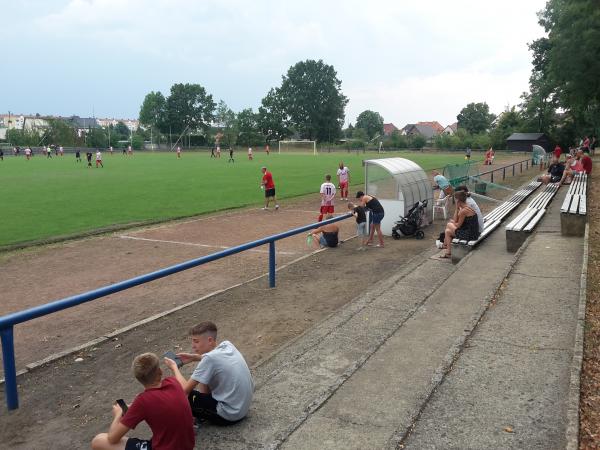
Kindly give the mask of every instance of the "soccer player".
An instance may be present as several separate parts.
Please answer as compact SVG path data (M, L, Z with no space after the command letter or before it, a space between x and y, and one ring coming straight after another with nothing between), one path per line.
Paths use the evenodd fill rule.
M128 155L132 156L131 155L133 154L133 150L131 145L129 145L128 148Z
M52 151L50 146L46 147L44 148L46 148L47 158L48 160L48 158L52 158L51 151Z
M179 145L176 150L178 160L180 157L181 159L181 148Z
M4 153L2 149L0 149L0 160L4 161L3 160Z
M211 153L210 157L212 158L216 158L215 149L214 145L211 149Z
M265 151L267 155L268 157L270 153L270 148L269 144L266 144L265 149Z
M122 150L122 155L126 155L125 156L127 155L127 150L124 146Z
M163 374L158 357L152 353L144 353L135 358L132 365L132 370L135 377L144 387L144 391L137 395L133 402L125 412L119 404L115 403L112 408L113 420L107 433L102 433L95 436L91 446L93 450L135 450L166 449L193 450L195 443L195 437L192 412L187 396L178 378L174 377L163 378ZM142 420L148 424L152 432L152 440L144 440L126 436L130 429L134 429ZM175 363L171 360L165 360L165 364Z
M82 160L81 161L80 150L78 149L76 149L76 154L75 152L76 160L77 162L81 162Z
M253 152L251 147L249 147L248 150L248 158L249 160L253 160Z
M217 158L219 158L220 160L221 154L221 149L219 145L218 144L216 148L216 152Z
M32 150L28 147L26 147L25 150L25 155L27 160L29 160L31 156L32 152Z
M277 203L275 190L275 186L271 172L268 171L266 167L262 167L261 170L263 174L261 186L265 191L265 206L261 209L268 210L269 203L271 198L272 198L275 204L275 210L279 210L279 206Z
M64 150L63 146L59 146L59 155L62 157L64 154Z
M112 157L113 153L113 146L110 146L109 149L110 154Z
M340 162L337 172L338 181L338 185L340 189L341 196L341 200L348 200L348 188L350 180L350 173L349 168L345 166L343 162Z
M97 149L96 156L96 168L98 168L99 164L103 169L102 156L102 155L99 149Z
M325 182L321 185L320 189L321 203L320 209L320 213L318 217L318 222L322 221L325 214L334 214L334 200L336 192L335 185L331 181L331 175L325 175Z
M92 153L88 151L87 153L86 151L86 158L88 163L87 166L88 168L92 167L91 158L92 160Z
M233 162L234 164L234 151L232 147L229 147L229 158L228 163Z

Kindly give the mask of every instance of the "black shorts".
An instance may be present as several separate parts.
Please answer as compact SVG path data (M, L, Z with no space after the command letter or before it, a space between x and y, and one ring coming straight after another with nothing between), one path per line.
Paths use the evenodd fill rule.
M271 197L275 197L275 188L270 188L272 189L266 189L265 192L265 197L267 198Z
M235 421L230 421L218 415L217 410L218 402L213 398L211 394L206 394L193 390L188 397L192 411L193 416L199 419L206 420L218 426L225 426L234 424L244 419L242 419Z
M152 446L151 441L139 439L137 438L128 438L128 439L126 443L125 450L151 450Z

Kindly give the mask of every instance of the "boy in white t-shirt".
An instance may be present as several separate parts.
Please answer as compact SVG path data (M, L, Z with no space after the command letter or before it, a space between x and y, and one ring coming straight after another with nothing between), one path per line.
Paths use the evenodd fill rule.
M100 151L101 150L97 150L96 155L96 168L100 167L99 166L103 167L102 159L102 155Z
M238 422L246 416L253 398L254 382L245 360L241 354L231 342L224 341L217 345L217 328L214 323L207 321L194 326L190 331L193 353L179 353L177 355L185 365L195 360L198 364L190 379L186 381L180 372L175 361L166 358L165 362L172 371L188 396L193 415L199 419L209 421L217 425L230 425Z
M321 203L320 209L320 213L318 217L318 222L322 222L324 214L334 214L334 200L336 192L335 185L331 181L331 175L325 175L325 182L321 185L320 189Z
M348 187L350 179L350 172L348 167L344 166L344 162L340 162L339 167L337 171L338 183L339 189L340 187L341 200L348 200Z
M251 147L249 147L248 150L248 158L249 160L253 160L253 151Z

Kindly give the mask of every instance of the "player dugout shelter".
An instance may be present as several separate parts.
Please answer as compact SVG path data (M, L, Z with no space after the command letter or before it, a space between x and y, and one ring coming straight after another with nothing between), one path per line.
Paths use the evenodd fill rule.
M391 235L393 226L400 217L404 217L413 206L419 201L428 200L424 225L432 223L433 197L432 184L423 169L417 164L407 159L401 158L385 158L385 159L364 160L365 174L365 193L377 197L384 208L385 214L381 227L382 231L385 235Z

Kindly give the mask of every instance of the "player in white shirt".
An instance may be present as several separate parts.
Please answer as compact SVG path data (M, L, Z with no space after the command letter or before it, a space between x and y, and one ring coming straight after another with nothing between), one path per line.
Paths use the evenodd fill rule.
M97 150L96 155L96 168L98 168L99 164L102 168L103 166L102 159L102 155L100 151L101 150Z
M318 218L319 222L323 220L323 216L326 214L334 214L334 200L336 193L336 189L335 185L331 181L331 175L325 175L325 182L321 186L320 191L321 199L320 214Z
M29 160L31 156L31 152L32 153L30 148L28 147L26 148L25 149L25 155L27 160Z
M348 167L344 166L344 162L340 162L339 167L337 171L338 183L339 189L340 187L341 200L348 200L348 187L350 179L350 172Z
M248 158L249 160L253 160L253 152L251 147L249 147L248 150Z
M177 158L181 158L181 148L179 145L176 149Z

